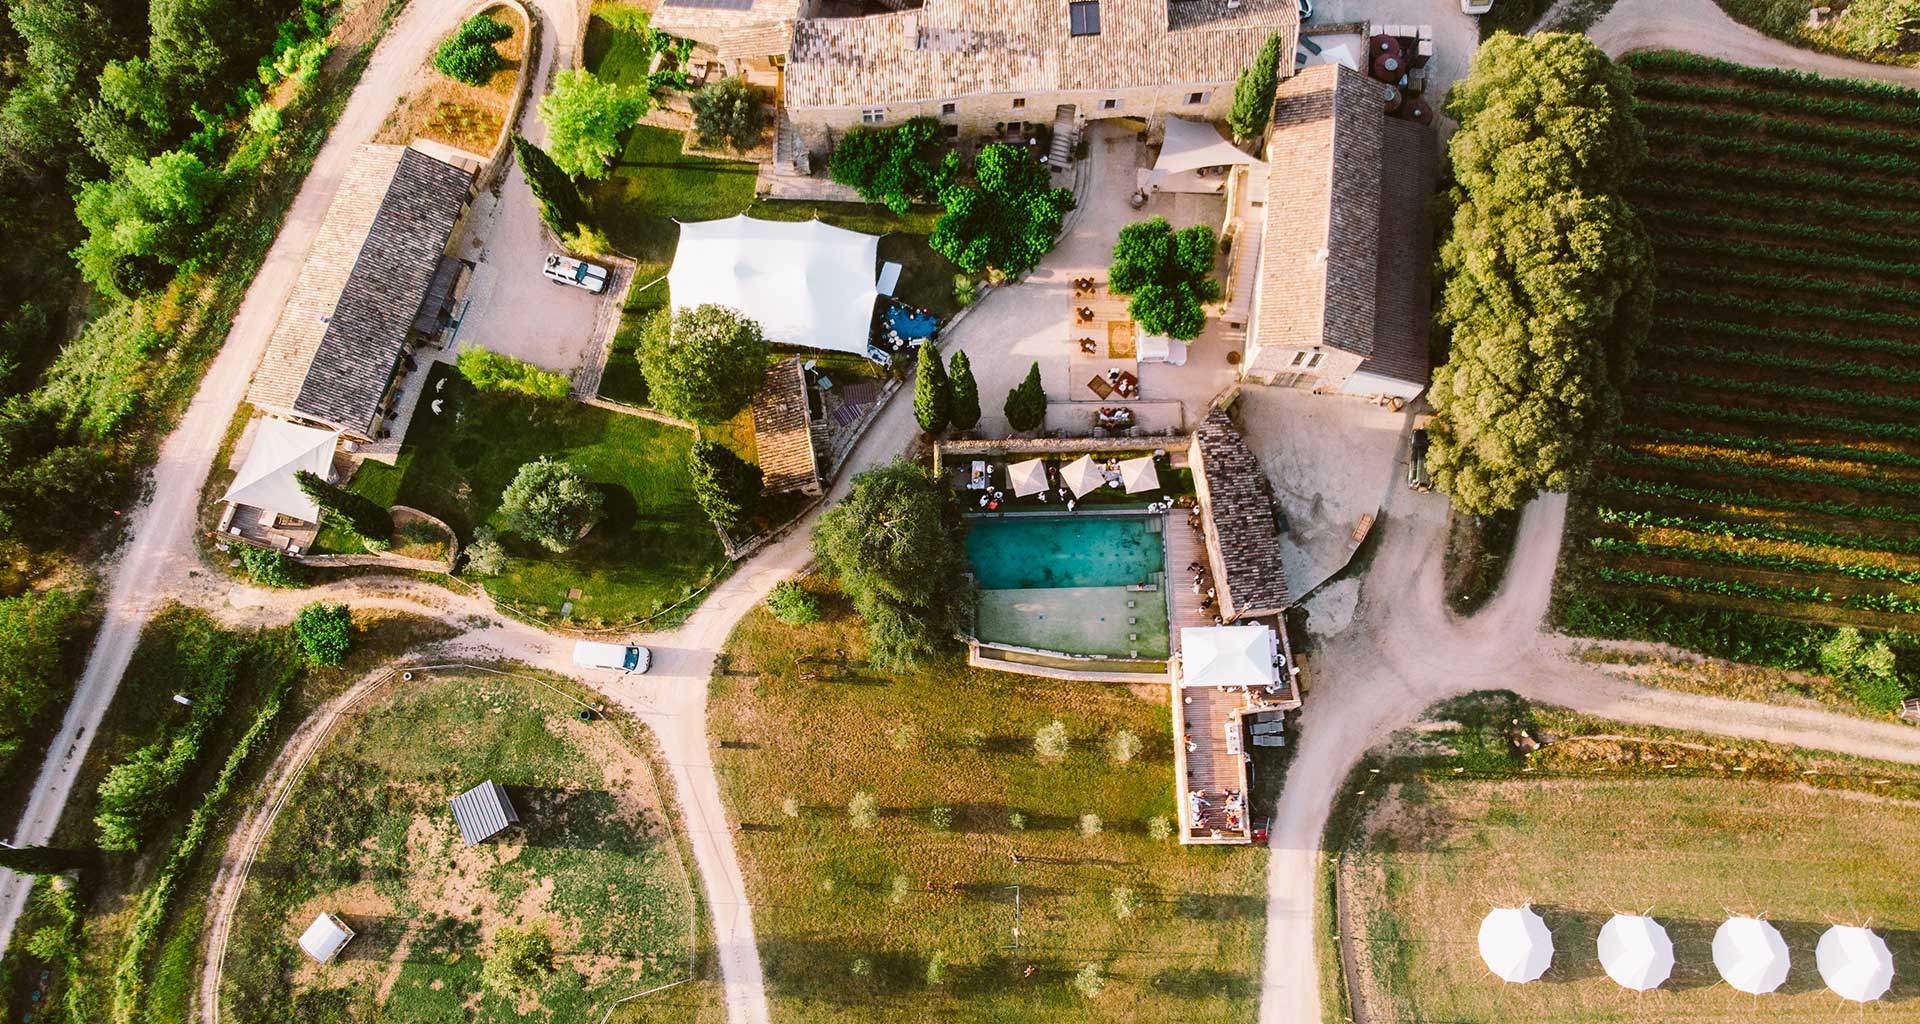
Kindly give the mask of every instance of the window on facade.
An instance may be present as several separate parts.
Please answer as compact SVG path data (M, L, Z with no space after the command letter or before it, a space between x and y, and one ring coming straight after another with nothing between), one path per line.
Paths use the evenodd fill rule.
M1298 367L1303 365L1308 357L1309 353L1305 351L1296 351L1293 355L1290 364L1293 367Z
M945 134L947 138L954 139L958 137L959 133L959 126L956 124L949 124L944 126Z
M1017 97L1012 100L1012 109L1023 109L1026 105L1026 99L1023 97Z
M1096 35L1100 33L1100 23L1098 0L1075 0L1069 4L1070 30L1072 36Z
M957 109L957 104L950 102L941 104L941 116L950 116L955 114Z
M872 108L866 108L862 110L861 117L862 122L868 124L877 124L884 120L885 114L885 108L877 107Z
M1192 92L1187 95L1186 101L1187 105L1200 105L1206 103L1209 97L1208 92Z
M1121 108L1122 100L1115 98L1110 98L1101 100L1101 109L1106 110L1117 110Z
M1323 353L1315 352L1311 356L1306 365L1308 369L1316 368L1321 362Z

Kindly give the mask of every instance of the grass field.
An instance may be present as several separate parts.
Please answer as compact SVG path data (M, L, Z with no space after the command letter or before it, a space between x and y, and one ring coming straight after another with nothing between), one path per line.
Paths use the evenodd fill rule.
M1258 998L1265 856L1252 848L1184 848L1148 833L1150 819L1174 816L1168 715L1164 690L1057 682L943 666L883 675L863 666L864 626L837 596L826 595L827 618L810 628L785 628L762 609L747 618L730 641L712 689L709 732L743 861L775 1018L784 1022L939 1021L1251 1021ZM1065 758L1045 760L1035 754L1034 732L1057 718L1074 740ZM1144 741L1131 763L1115 764L1106 746L1122 728ZM857 828L848 807L858 793L871 793L878 819L870 829ZM1090 963L1104 982L1091 1000L1073 984ZM1126 919L1116 913L1115 889L1127 889L1139 904ZM1083 815L1097 815L1097 834L1083 835ZM1013 949L1017 886L1021 941Z
M534 682L465 672L437 675L391 691L358 715L322 748L276 822L243 894L227 963L226 1013L236 1021L596 1021L615 999L686 975L691 909L688 882L673 847L649 765L610 722L580 722L574 702ZM554 969L535 992L514 1000L485 987L478 978L488 943L498 927L537 925L554 936ZM523 825L471 849L460 843L446 800L488 778L508 788ZM294 945L300 931L321 911L337 913L358 933L333 965L316 967Z
M1348 904L1350 945L1363 975L1355 981L1368 1020L1617 1022L1690 1021L1856 1021L1863 1011L1827 992L1814 967L1813 946L1830 922L1869 923L1888 941L1900 966L1920 958L1920 914L1909 897L1905 851L1920 839L1920 806L1907 799L1885 801L1855 790L1914 792L1915 770L1855 764L1769 748L1740 749L1536 709L1535 734L1567 737L1523 762L1507 760L1501 735L1449 737L1431 731L1397 740L1404 754L1369 761L1381 775L1361 774L1338 806L1330 840L1345 853L1339 880ZM1731 913L1763 914L1782 930L1794 961L1781 991L1755 1000L1720 984L1710 954L1712 932ZM1658 990L1638 995L1618 987L1600 970L1593 943L1609 914L1649 909L1673 938L1677 963L1671 979ZM1473 944L1480 918L1492 906L1529 902L1543 915L1556 941L1552 970L1538 983L1508 986L1489 975ZM1904 970L1871 1018L1911 1020L1920 977ZM1531 712L1498 702L1484 716L1498 725ZM1820 772L1809 786L1798 773L1810 767ZM1452 741L1458 757L1435 752Z
M572 601L574 622L615 624L650 615L710 581L725 564L719 541L693 497L685 463L692 433L657 421L570 402L541 402L505 393L480 393L444 365L432 372L448 382L441 392L430 379L422 397L446 399L445 415L418 414L395 467L366 462L351 483L353 489L381 501L412 506L444 520L468 542L476 525L491 524L512 556L503 574L484 580L491 594L543 619L557 617L564 602ZM521 465L546 455L578 467L605 495L605 519L572 551L557 555L508 534L497 504Z
M1655 54L1629 56L1652 155L1629 192L1655 242L1660 284L1653 326L1628 395L1626 422L1576 503L1562 620L1577 632L1609 632L1612 618L1644 620L1636 632L1654 639L1660 631L1644 624L1668 612L1713 609L1783 621L1886 629L1920 622L1920 425L1920 113L1920 93Z

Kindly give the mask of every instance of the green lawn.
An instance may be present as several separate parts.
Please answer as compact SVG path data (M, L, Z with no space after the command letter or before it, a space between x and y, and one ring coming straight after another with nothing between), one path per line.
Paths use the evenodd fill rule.
M712 685L709 733L745 871L774 1017L785 1022L938 1021L1252 1021L1259 995L1265 853L1251 848L1187 848L1149 836L1150 819L1175 815L1168 710L1163 692L1042 680L941 665L918 671L880 673L864 665L864 626L835 595L826 595L827 619L801 630L783 626L762 609L747 617L730 641ZM1058 718L1074 742L1064 759L1042 759L1034 753L1034 731ZM847 806L862 791L872 793L880 816L870 831L854 827ZM1106 745L1123 728L1145 741L1130 764L1110 761ZM1104 989L1089 1001L1072 982L1089 963L1104 972ZM1131 889L1140 906L1125 920L1113 909L1115 888ZM1021 946L1010 950L1018 885ZM1083 836L1080 819L1089 813L1100 819L1100 832ZM947 966L930 982L936 956Z
M388 691L322 748L277 819L243 892L227 960L224 1006L234 1022L598 1021L614 999L685 976L693 905L688 881L668 833L652 770L614 722L580 722L575 703L541 684L486 674L453 673ZM479 977L489 940L498 927L544 925L555 940L554 969L531 995L513 1001L483 986ZM489 778L508 788L522 825L478 847L463 847L446 804L450 796ZM338 913L358 934L333 964L317 970L295 946L297 935L320 912Z
M574 622L589 625L625 623L653 613L713 579L726 563L719 541L693 497L685 463L692 433L648 419L569 402L541 402L505 393L479 393L448 367L436 367L422 395L445 399L446 412L438 417L423 409L413 422L396 466L366 462L352 481L352 488L373 498L415 507L445 520L467 543L480 523L495 527L512 556L504 574L483 581L491 594L539 617L558 617L563 602L572 601ZM557 555L505 533L505 521L498 509L500 495L522 465L544 455L568 462L602 487L607 516L574 550ZM434 391L438 379L446 379L445 390Z

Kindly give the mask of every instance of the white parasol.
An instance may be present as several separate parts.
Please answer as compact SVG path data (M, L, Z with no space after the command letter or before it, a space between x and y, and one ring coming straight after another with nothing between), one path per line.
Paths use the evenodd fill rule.
M1102 469L1089 455L1084 455L1062 469L1061 476L1066 485L1076 496L1081 497L1097 490L1104 485L1105 481Z
M1816 947L1816 961L1819 973L1830 989L1845 999L1862 1003L1879 999L1890 987L1894 972L1890 951L1884 939L1867 928L1835 925L1823 934Z
M1041 492L1049 488L1044 464L1041 459L1036 458L1008 466L1007 470L1010 487L1016 496L1026 496Z
M1640 991L1656 988L1670 976L1674 963L1672 943L1665 929L1649 916L1616 914L1602 927L1598 940L1598 956L1608 976L1624 988Z
M1741 916L1728 919L1716 931L1712 944L1713 963L1720 974L1735 990L1756 995L1772 992L1784 982L1790 966L1790 955L1784 939L1774 926L1757 918Z

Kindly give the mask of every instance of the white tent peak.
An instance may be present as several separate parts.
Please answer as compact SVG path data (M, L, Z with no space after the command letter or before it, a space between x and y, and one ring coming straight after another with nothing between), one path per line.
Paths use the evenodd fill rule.
M1278 648L1278 636L1267 625L1253 625L1186 627L1181 630L1182 687L1230 685L1242 686L1274 684L1279 677L1274 663Z
M1550 967L1554 951L1552 937L1542 918L1527 905L1516 907L1495 908L1484 917L1478 932L1478 948L1483 961L1495 975L1510 983L1525 983L1538 979Z
M1089 455L1083 455L1061 469L1061 478L1066 485L1076 496L1080 497L1097 490L1105 483L1104 469Z
M338 433L304 426L273 418L263 418L259 422L246 458L222 500L317 523L320 516L319 506L298 486L296 474L303 469L325 479L329 478Z
M1734 916L1722 923L1716 931L1712 943L1712 958L1718 973L1737 991L1755 995L1772 992L1784 982L1790 968L1790 955L1786 943L1778 930L1768 922L1749 916Z
M1833 992L1848 1000L1863 1003L1879 999L1890 987L1894 972L1890 950L1882 937L1864 927L1836 925L1824 932L1816 946L1816 963L1822 979Z
M1608 976L1623 987L1635 991L1642 991L1658 987L1670 976L1674 963L1672 942L1664 927L1649 916L1615 913L1601 929L1598 939L1598 956Z
M719 220L680 223L680 238L667 279L675 311L708 304L730 307L757 322L770 342L867 355L873 308L879 293L876 286L878 237L811 220L795 222L758 220L742 214Z

